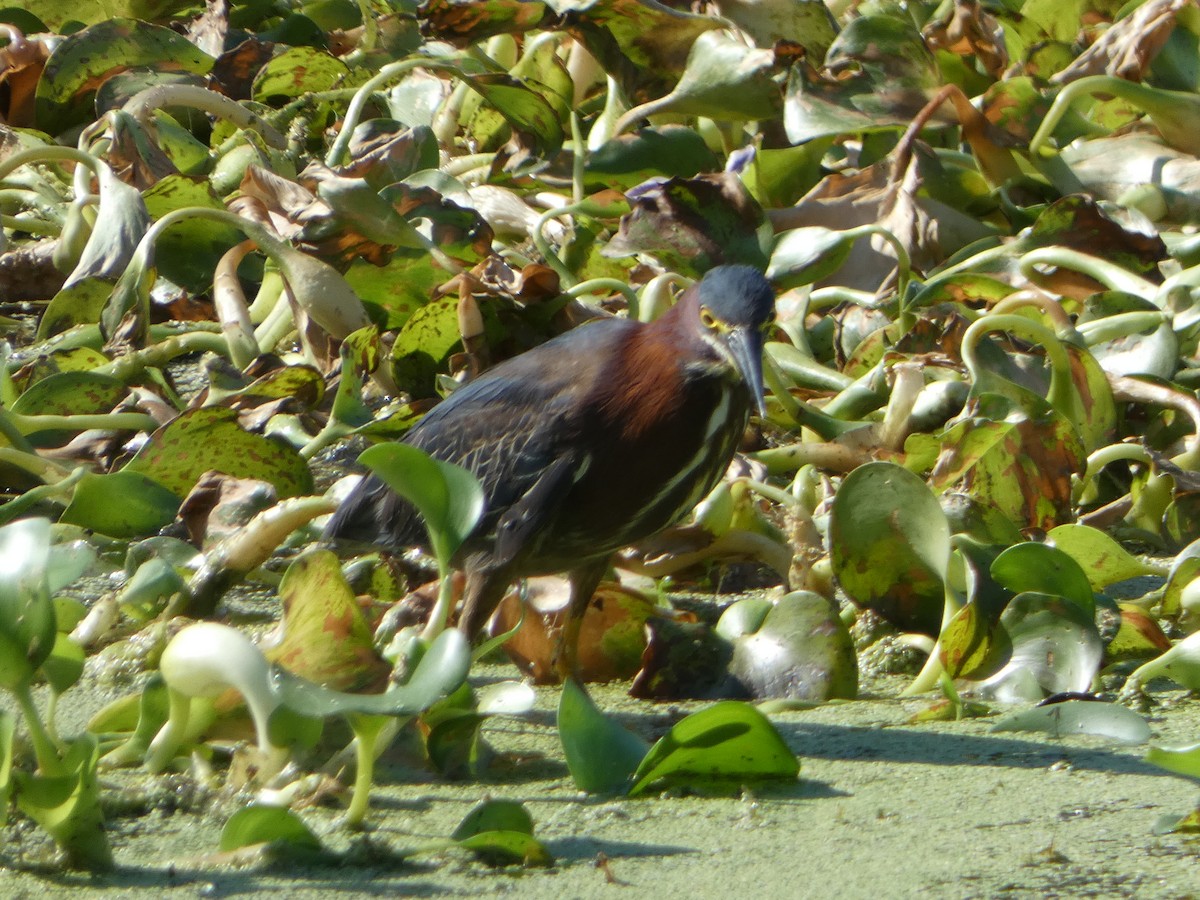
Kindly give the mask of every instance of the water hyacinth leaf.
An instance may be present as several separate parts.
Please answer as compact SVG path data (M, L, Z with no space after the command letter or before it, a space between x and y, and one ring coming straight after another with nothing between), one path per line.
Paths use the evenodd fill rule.
M7 817L9 813L11 797L13 787L12 776L12 770L16 716L8 711L0 711L0 827L7 825Z
M77 682L83 673L84 663L84 648L71 640L67 633L60 631L56 633L52 650L39 669L39 673L54 693L62 694Z
M1106 533L1086 525L1071 523L1058 526L1047 534L1048 541L1072 558L1082 569L1093 589L1098 590L1115 583L1140 576L1160 574L1160 568L1137 559Z
M418 448L403 444L387 443L368 448L358 458L394 491L416 507L425 521L436 557L442 561L448 561L475 527L483 512L484 498L482 488L474 475L460 466L436 460Z
M63 415L108 413L113 410L128 393L126 386L118 379L98 373L85 371L67 371L48 375L29 387L11 406L13 412L28 415Z
M835 498L830 519L830 559L839 584L857 605L874 610L900 627L937 634L944 604L944 578L950 555L950 529L936 498L921 478L892 463L876 462L857 467L844 481Z
M551 4L521 0L487 0L471 4L469 8L453 0L429 0L421 5L422 28L439 39L459 47L464 47L497 35L517 35L539 27Z
M36 96L37 126L52 135L90 119L90 107L95 88L109 73L139 66L160 66L204 75L212 68L213 60L182 36L167 28L131 19L114 18L89 27L64 38L48 60L38 84Z
M263 650L268 659L295 675L333 689L353 692L384 684L392 667L375 652L371 631L350 587L344 577L336 555L328 551L311 551L299 557L288 568L279 587L282 611L277 640Z
M1184 593L1200 574L1200 539L1185 547L1173 560L1167 576L1167 581L1161 606L1163 616L1176 616L1185 609ZM1193 600L1190 592L1187 599ZM1196 611L1200 611L1199 605Z
M746 597L735 602L724 610L714 629L715 633L722 638L731 642L742 636L756 632L774 607L771 601L761 597Z
M1086 691L1090 689L1103 657L1103 645L1091 613L1082 609L1078 604L1058 596L1034 593L1023 593L1015 597L1001 616L1000 624L1007 632L1012 645L1011 658L1001 670L978 686L979 695L1002 702L1039 701L1052 694Z
M1047 733L1057 738L1075 734L1083 734L1106 737L1123 744L1140 744L1150 740L1151 730L1145 719L1129 708L1115 704L1095 701L1069 700L1059 703L1050 703L1015 713L1005 717L993 726L992 732L1029 731Z
M1005 629L997 627L997 622L986 614L980 602L969 602L962 607L942 629L938 637L938 651L943 668L952 679L980 679L989 677L1008 661L1011 651L1011 643Z
M509 831L491 831L475 834L457 841L461 847L474 853L485 863L497 866L516 864L545 867L553 865L554 861L553 857L542 843L531 835Z
M1084 571L1075 560L1058 548L1033 542L1023 542L1007 549L998 556L991 566L991 576L1015 594L1030 591L1059 596L1071 601L1088 614L1095 609L1094 593Z
M637 796L659 781L683 781L693 786L697 780L711 779L716 782L744 784L748 781L763 779L794 780L799 773L800 763L770 721L752 705L734 701L722 701L709 708L690 715L679 722L649 750L636 771L628 796Z
M735 639L730 671L739 684L755 699L776 698L817 701L839 698L852 699L857 695L858 669L854 646L848 630L830 603L823 596L807 591L796 591L781 598L767 614L757 630Z
M226 223L199 216L175 223L156 240L154 258L156 270L165 278L196 293L211 291L214 271L221 257L231 248L243 240L242 232ZM175 174L160 179L141 194L150 217L156 221L172 211L191 207L220 210L225 208L207 182Z
M780 90L773 77L776 65L773 50L753 48L721 31L708 31L698 36L692 46L684 72L670 93L631 112L642 116L670 112L721 119L774 118L780 107Z
M485 765L487 749L480 736L481 727L488 717L466 709L456 709L435 717L425 716L424 723L428 730L425 740L425 750L431 764L438 773L444 777L458 779L478 776Z
M1159 624L1146 610L1134 603L1119 603L1120 622L1116 634L1110 638L1105 649L1105 664L1135 660L1144 660L1166 652L1172 647L1171 642Z
M332 416L334 420L353 427L364 425L372 420L371 412L362 401L361 393L365 377L376 370L379 362L380 347L379 332L373 325L351 333L343 342L339 350L341 366L341 376L332 409Z
M274 675L275 689L282 703L294 712L310 718L319 718L356 713L372 716L391 716L416 715L459 687L465 679L470 663L470 646L458 630L448 630L441 633L428 648L409 680L404 685L394 686L379 694L358 694L335 691L297 677L283 670L277 670Z
M43 828L66 854L69 866L104 871L113 868L112 852L105 830L96 770L98 744L94 735L85 733L71 743L62 761L65 774L52 776L32 775L19 771L13 773L18 808Z
M1127 678L1126 691L1139 687L1156 678L1168 678L1190 691L1200 691L1200 632L1194 632L1165 652L1139 667Z
M398 386L415 397L423 398L434 395L435 375L444 370L450 353L462 343L458 319L458 302L452 298L442 298L413 311L404 323L395 339L392 350L392 371Z
M536 700L536 693L532 687L524 682L506 681L487 685L479 690L476 700L476 710L483 715L499 715L520 716L532 711Z
M141 192L118 178L109 166L105 165L98 168L99 202L96 211L97 226L92 231L78 261L65 282L64 288L70 288L87 279L96 278L109 282L115 281L131 261L137 246L149 226L151 217ZM40 334L45 326L39 325Z
M533 835L534 819L520 802L508 800L494 799L483 801L469 812L451 834L451 839L458 841L486 832L495 831L505 831Z
M607 72L619 73L625 92L636 101L665 93L667 87L683 70L692 47L700 34L723 27L721 20L711 16L694 14L674 9L664 4L630 0L554 0L546 4L561 14L577 40L581 41Z
M690 178L702 172L718 171L721 167L721 162L696 131L682 126L670 125L657 128L643 128L634 133L620 135L607 141L588 155L585 172L589 179L594 179L598 187L611 187L626 190L652 177L671 176Z
M613 582L601 582L584 614L580 629L577 673L584 682L604 682L632 677L642 665L647 623L661 613L653 599ZM538 684L558 683L562 677L556 666L560 633L567 620L570 592L568 580L560 576L542 576L527 579L524 592L510 592L499 605L492 629L492 633L515 632L504 644L505 652L524 674Z
M38 518L21 520L0 528L0 686L12 691L29 684L37 670L52 651L56 632L56 622L48 580L48 572L52 564L49 520Z
M256 74L252 85L251 98L257 102L269 105L277 105L282 101L292 100L306 93L326 91L346 83L351 73L346 64L326 51L307 46L293 46L273 57Z
M828 7L819 0L798 0L785 4L753 4L727 3L717 4L720 11L750 35L759 47L772 47L780 39L800 44L807 51L806 58L819 64L838 34L838 26Z
M1074 518L1070 474L1084 470L1084 450L1074 427L1066 418L1042 403L1031 413L1008 397L991 392L974 397L963 415L941 434L942 449L929 481L936 492L955 488L969 494L982 504L995 507L1018 526L1049 529Z
M1124 291L1104 291L1087 299L1077 322L1088 343L1089 350L1104 371L1111 375L1148 375L1169 380L1174 374L1179 353L1179 341L1172 326L1172 317L1167 315L1150 299Z
M854 243L854 237L848 237L842 232L818 226L810 226L794 229L783 233L776 242L766 273L768 279L783 287L795 287L819 281L834 274L848 259Z
M527 141L532 152L542 155L552 153L561 147L564 139L563 120L558 110L548 97L509 75L501 73L463 75L466 84L481 95L489 106L501 115L507 124Z
M386 265L378 266L360 259L355 261L345 275L347 282L361 299L372 319L388 330L400 329L413 314L427 304L434 290L446 277L428 253L395 251Z
M70 502L60 518L62 522L73 524L119 539L138 538L153 534L173 521L179 509L180 499L177 495L146 474L125 470L101 475L88 473L76 485Z
M624 790L645 756L649 745L640 738L619 725L600 710L582 686L570 676L563 684L557 716L558 730L568 768L576 787L588 793L614 793Z
M905 126L940 85L937 63L918 31L907 21L888 15L866 15L848 22L829 48L824 63L838 71L855 72L855 76L808 84L801 66L793 66L790 72L784 111L784 122L788 139L794 146L818 138L850 132L869 132Z
M112 293L113 285L108 281L93 277L79 280L57 292L47 306L38 325L37 337L42 341L78 325L95 324Z
M1145 757L1146 761L1170 772L1192 778L1200 779L1200 743L1177 748L1149 747Z
M297 815L284 807L253 803L233 813L222 829L219 846L223 853L258 844L275 844L286 845L295 850L318 851L322 848L319 839Z
M206 471L219 471L235 477L257 479L273 484L280 498L299 496L311 492L312 476L305 461L294 448L282 442L243 430L239 424L237 411L222 407L189 409L154 433L148 442L122 470L145 475L179 496L185 496Z

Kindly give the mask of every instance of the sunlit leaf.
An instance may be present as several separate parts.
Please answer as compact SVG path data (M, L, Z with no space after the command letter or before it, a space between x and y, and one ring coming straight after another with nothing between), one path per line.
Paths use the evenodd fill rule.
M311 489L312 477L305 462L291 446L241 429L236 411L219 407L190 409L158 430L122 471L145 475L179 496L184 496L205 472L215 470L239 477L255 478L272 483L281 497L292 497L306 493Z
M576 787L589 793L616 793L628 786L633 775L646 754L648 746L642 739L628 731L602 712L579 683L569 677L563 685L558 712L558 730L567 764Z
M230 851L256 844L269 843L281 843L297 849L315 851L321 848L320 841L296 814L286 808L255 803L242 808L229 818L222 830L219 847L223 851Z
M742 784L761 779L794 780L800 771L799 761L767 718L750 705L734 701L724 701L683 719L652 747L638 767L629 795L634 796L643 793L652 785L660 781L684 781L690 785L709 779L719 782Z
M831 563L842 588L856 602L905 627L936 633L940 624L944 598L943 579L950 553L950 530L935 496L920 478L894 464L878 462L860 466L845 479L834 501L830 524Z
M1062 702L1045 704L1007 716L992 727L994 732L1017 731L1045 732L1056 738L1077 734L1084 734L1106 737L1123 744L1137 744L1147 742L1151 736L1151 730L1145 719L1129 708L1115 704L1081 700L1069 700Z

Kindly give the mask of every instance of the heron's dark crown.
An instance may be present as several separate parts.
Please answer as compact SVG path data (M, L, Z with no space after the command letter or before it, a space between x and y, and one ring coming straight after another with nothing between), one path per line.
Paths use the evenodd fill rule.
M708 271L697 285L699 302L714 316L728 325L758 330L773 318L775 298L773 291L761 272L747 265L722 265Z

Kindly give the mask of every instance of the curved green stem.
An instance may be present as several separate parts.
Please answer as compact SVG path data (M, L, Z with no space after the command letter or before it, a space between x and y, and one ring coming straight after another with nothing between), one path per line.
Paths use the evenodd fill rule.
M1074 389L1071 377L1070 357L1055 334L1047 327L1026 317L1015 315L989 315L977 320L969 326L963 336L961 346L961 357L974 385L985 383L988 374L978 358L979 342L985 334L996 331L1006 331L1037 342L1045 349L1051 369L1051 376L1047 399L1057 410L1064 411L1074 407Z
M1152 301L1159 291L1159 286L1103 259L1063 247L1054 246L1035 249L1021 257L1020 268L1022 274L1033 282L1038 266L1050 266L1069 269L1087 275L1112 290L1124 291Z
M251 129L259 133L270 146L279 149L285 148L287 144L285 137L264 119L236 101L214 91L196 85L178 84L161 84L139 92L124 105L123 110L141 122L147 121L152 112L168 107L184 107L196 109L227 120L239 129Z
M364 109L373 94L384 85L417 68L438 69L455 69L452 64L426 58L414 58L394 62L384 66L371 78L357 90L350 103L339 131L325 158L325 165L332 167L340 165L346 152L353 132L359 123Z
M603 277L588 280L577 284L564 291L565 295L574 298L599 291L615 291L621 293L626 299L630 319L639 319L639 299L637 293L629 284L622 280L613 278Z
M559 276L565 286L569 288L576 284L577 280L554 250L544 232L544 226L550 219L580 212L596 218L605 218L622 215L626 210L624 203L606 207L599 207L589 199L548 210L540 216L532 231L532 236L535 245L547 263Z
M35 703L30 685L26 683L14 687L13 692L24 717L39 769L43 775L51 777L60 776L66 773L57 748L43 724Z

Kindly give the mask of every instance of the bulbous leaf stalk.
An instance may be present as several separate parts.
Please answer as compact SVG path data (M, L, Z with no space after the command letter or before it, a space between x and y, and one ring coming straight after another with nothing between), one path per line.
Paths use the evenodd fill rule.
M174 637L163 652L159 668L169 692L169 718L150 744L145 766L152 772L162 771L171 761L184 741L192 698L216 697L231 687L241 693L245 700L255 726L259 751L266 757L270 756L273 747L269 739L268 723L271 715L281 703L274 689L270 665L258 647L239 630L219 623L201 622L186 627Z

